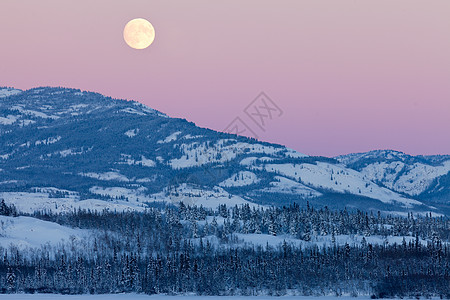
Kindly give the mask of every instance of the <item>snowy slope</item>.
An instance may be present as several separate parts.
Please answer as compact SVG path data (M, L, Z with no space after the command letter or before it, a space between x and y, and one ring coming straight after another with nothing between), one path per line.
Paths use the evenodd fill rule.
M433 156L429 157L423 156L414 157L398 151L386 150L380 150L370 152L345 155L336 158L341 162L365 175L368 179L374 182L383 184L387 188L413 196L419 195L426 191L437 178L446 175L450 172L450 157L442 156Z
M18 116L12 115L6 115L2 117L0 117L0 124L5 125L10 125L14 123L18 120Z
M407 207L412 207L412 205L421 205L421 202L411 199L406 198L386 188L380 187L364 177L364 175L354 170L348 169L340 165L335 165L319 162L315 164L268 164L264 166L265 170L271 172L276 172L311 186L314 187L332 190L344 193L357 194L378 200L387 203L398 202Z
M253 184L259 182L259 180L256 175L252 172L246 171L241 171L235 174L234 174L229 178L219 183L219 186L226 187L232 187L245 186Z
M3 98L19 94L23 91L17 89L9 88L0 87L0 98Z
M179 131L175 132L170 135L163 140L160 140L156 143L167 143L177 140L179 134L180 136L181 132L182 131Z
M166 189L162 192L152 195L154 201L166 202L176 204L182 202L187 205L193 205L202 206L206 208L217 208L221 203L231 207L236 205L240 206L241 205L247 204L251 207L256 207L256 204L246 200L239 196L233 195L229 193L222 188L217 186L211 189L200 188L198 187L183 183Z
M401 162L381 163L374 163L362 169L361 173L375 181L383 183L388 188L414 196L423 193L431 184L438 177L448 174L450 171L450 160L444 162L442 166L433 166L420 163L415 163L411 165L407 165Z
M214 163L224 163L235 159L238 155L247 154L253 154L276 155L281 152L284 154L287 150L289 154L294 156L295 152L289 151L284 147L269 146L256 143L253 144L241 142L233 139L222 139L211 145L212 144L206 142L202 143L195 142L188 144L175 144L174 147L179 148L183 155L180 158L172 159L170 163L174 169L186 168ZM303 157L302 153L297 155Z
M360 161L371 160L379 160L377 159L387 160L404 161L410 156L402 152L393 150L375 150L367 152L359 153L354 153L343 155L336 157L340 162L346 165L350 165L356 163Z
M80 197L76 194L68 195L63 198L52 196L52 193L47 191L43 191L41 192L0 192L0 199L4 199L6 204L9 205L13 204L19 212L28 213L32 213L35 211L39 211L50 210L56 212L70 212L76 209L87 209L99 211L107 210L114 211L143 210L142 204L123 201L124 200L105 201L97 199L90 199L80 200Z
M299 195L306 198L318 197L322 195L321 193L313 189L293 180L280 176L274 176L275 181L269 183L270 187L265 188L259 191L273 193L277 193L288 194Z
M14 217L0 216L0 246L7 247L12 244L20 248L38 248L42 245L48 243L51 245L56 245L63 242L66 243L72 241L78 242L88 236L90 232L89 230L74 229L56 224L56 223L44 221L34 218L21 216L19 217Z

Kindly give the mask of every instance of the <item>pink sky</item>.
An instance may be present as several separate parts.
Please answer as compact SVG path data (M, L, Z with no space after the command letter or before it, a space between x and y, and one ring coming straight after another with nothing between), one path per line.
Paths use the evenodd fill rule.
M110 96L137 100L172 116L185 118L203 127L222 130L238 115L264 140L284 144L301 152L313 155L332 155L388 148L415 154L442 154L450 152L450 1L380 0L309 0L244 0L213 1L209 0L76 1L44 0L38 1L0 0L0 86L12 86L23 89L39 86L64 86L96 91ZM265 133L248 119L243 111L260 91L265 91L284 112L282 116L267 123ZM156 40L145 50L130 49L122 39L122 29L128 21L139 17L148 19L155 26Z

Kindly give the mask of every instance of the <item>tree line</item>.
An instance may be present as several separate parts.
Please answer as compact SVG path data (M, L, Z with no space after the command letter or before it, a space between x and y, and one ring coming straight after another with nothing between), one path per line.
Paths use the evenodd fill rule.
M285 207L253 208L247 205L231 207L220 205L216 210L182 204L177 207L152 208L142 212L124 212L77 210L69 213L35 212L29 216L71 227L91 230L91 237L84 241L74 240L65 244L43 246L39 249L20 249L13 246L0 248L0 285L2 293L25 292L66 293L64 294L134 292L151 294L160 293L178 294L193 293L204 295L282 295L293 292L303 295L324 295L335 294L370 295L374 297L433 296L450 297L450 275L449 218L428 215L400 217L358 211L303 208L294 205ZM277 245L245 245L239 242L238 234L266 234L281 236L285 241ZM347 235L360 234L368 238L353 244L339 244L332 238L343 234ZM400 243L370 243L370 236L404 236ZM331 243L319 247L315 243L299 244L294 240L310 241L319 235L331 237Z

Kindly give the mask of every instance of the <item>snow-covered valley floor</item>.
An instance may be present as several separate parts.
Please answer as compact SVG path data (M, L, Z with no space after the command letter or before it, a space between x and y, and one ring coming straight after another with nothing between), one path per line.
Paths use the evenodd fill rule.
M287 300L332 300L371 299L367 296L354 298L355 297L345 296L338 297L332 296L322 296L318 297L310 296L282 296L278 297L272 296L205 296L183 295L178 296L156 295L134 294L116 294L94 295L68 295L46 294L11 294L9 295L0 295L0 299L25 300L55 299L80 300L133 300L137 299L158 300L175 300L179 299L188 300L223 300L227 299L234 300L274 300L278 299Z

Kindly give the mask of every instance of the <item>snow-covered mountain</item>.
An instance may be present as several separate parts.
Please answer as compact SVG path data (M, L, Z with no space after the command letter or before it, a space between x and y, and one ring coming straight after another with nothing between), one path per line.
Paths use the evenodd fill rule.
M137 102L114 99L95 93L71 89L46 87L22 91L9 88L0 88L0 184L0 197L26 211L38 209L69 210L77 207L99 209L141 209L159 202L181 202L215 208L218 204L283 205L295 202L303 206L308 202L316 206L344 207L405 213L406 211L444 213L448 202L435 201L443 190L449 191L448 169L450 165L448 157L412 157L405 154L391 151L343 156L336 158L310 157L283 146L202 128L183 119L172 118ZM448 181L439 181L443 177Z
M416 156L412 156L399 151L387 150L377 150L364 153L350 154L337 157L335 158L346 166L359 172L375 183L386 187L394 191L429 202L431 201L448 205L450 197L450 155Z

